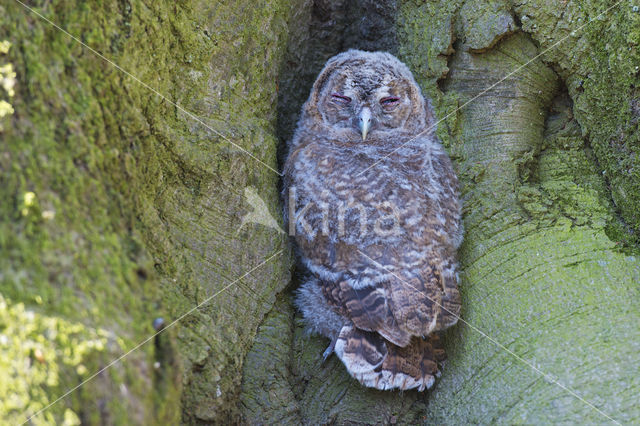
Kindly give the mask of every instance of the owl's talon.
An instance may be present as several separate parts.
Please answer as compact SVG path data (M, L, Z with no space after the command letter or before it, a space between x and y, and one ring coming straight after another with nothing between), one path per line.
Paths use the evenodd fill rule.
M337 339L338 338L333 338L330 344L323 353L323 364L326 360L334 351Z

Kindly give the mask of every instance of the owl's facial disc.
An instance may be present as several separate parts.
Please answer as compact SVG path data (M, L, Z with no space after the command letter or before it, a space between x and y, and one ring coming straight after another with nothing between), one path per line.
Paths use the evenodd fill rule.
M389 73L375 67L371 69L365 68L357 68L345 73L339 72L334 75L329 85L323 90L324 94L319 109L325 122L335 129L339 131L352 142L376 143L381 138L388 139L382 135L386 132L404 128L411 113L412 106L411 95L411 83L405 79Z

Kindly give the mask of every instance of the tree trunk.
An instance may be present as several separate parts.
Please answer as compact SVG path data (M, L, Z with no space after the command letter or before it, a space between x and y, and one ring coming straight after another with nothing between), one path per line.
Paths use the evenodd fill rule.
M203 2L141 2L113 1L75 4L61 1L36 4L33 9L114 63L107 61L13 0L0 5L0 38L12 44L2 63L12 63L17 75L12 115L4 117L0 158L0 218L1 333L20 342L18 346L0 344L0 359L13 362L0 368L0 422L20 423L154 333L153 319L163 317L166 330L35 418L61 424L66 417L89 423L137 424L211 421L235 417L244 357L262 318L288 283L291 260L285 237L277 231L250 223L239 230L242 216L251 210L245 198L245 187L252 187L268 205L272 216L280 217L276 156L276 78L288 35L287 25L296 5L281 1L219 3ZM21 327L23 303L33 321ZM86 349L80 342L90 338L97 342ZM176 325L168 325L188 312Z
M14 113L0 117L0 346L0 420L19 423L52 404L32 422L116 424L249 422L254 423L458 423L638 422L637 390L640 386L640 337L638 237L640 233L640 119L640 12L630 4L599 0L567 2L449 1L432 2L285 0L169 3L116 1L77 5L57 1L34 4L34 10L79 39L75 40L13 0L0 5L0 40L12 43L7 54L0 53L0 67L10 62L16 74L15 95L0 91ZM351 47L392 51L409 65L442 120L437 129L455 164L462 184L466 235L460 253L463 318L445 337L449 361L433 391L397 393L366 389L350 378L336 356L322 364L323 338L305 335L290 298L292 257L286 237L273 222L254 220L256 193L266 204L270 215L280 220L278 161L315 76L329 56ZM79 389L55 401L79 383Z

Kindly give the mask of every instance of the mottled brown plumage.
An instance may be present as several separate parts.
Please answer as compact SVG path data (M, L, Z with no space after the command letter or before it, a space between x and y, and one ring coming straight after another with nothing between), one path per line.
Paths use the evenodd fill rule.
M455 323L460 307L456 273L456 250L462 239L457 181L449 159L435 136L433 113L407 67L388 53L350 50L330 59L314 84L311 94L302 111L285 166L285 213L302 262L307 271L307 279L298 292L296 302L311 330L329 337L336 352L351 375L367 386L383 389L425 389L432 385L438 372L438 363L445 358L437 333Z

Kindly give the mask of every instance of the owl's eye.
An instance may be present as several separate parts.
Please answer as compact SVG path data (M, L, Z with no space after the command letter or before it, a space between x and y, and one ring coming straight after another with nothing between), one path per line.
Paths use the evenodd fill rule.
M398 104L400 99L399 97L391 96L383 98L380 100L380 104L384 107L389 107L394 106Z
M342 95L337 93L334 93L330 96L332 96L332 99L340 103L346 104L350 103L352 99L350 97Z

